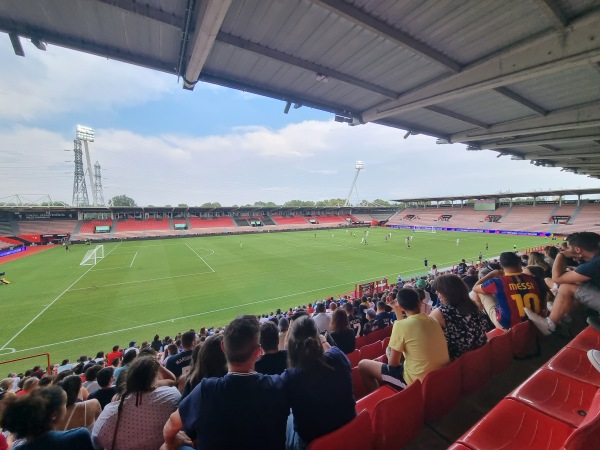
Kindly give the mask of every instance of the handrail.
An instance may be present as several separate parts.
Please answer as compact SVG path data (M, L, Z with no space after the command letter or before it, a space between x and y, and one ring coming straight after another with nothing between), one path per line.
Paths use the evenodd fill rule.
M39 353L41 354L32 355L13 359L0 362L0 365L15 362L38 357L42 356L46 356L47 358L47 374L50 375L52 374L52 368L50 362L50 354L48 353Z

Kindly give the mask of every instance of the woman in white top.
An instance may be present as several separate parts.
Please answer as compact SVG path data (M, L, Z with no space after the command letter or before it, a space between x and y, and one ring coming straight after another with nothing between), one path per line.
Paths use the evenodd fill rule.
M67 393L66 413L61 420L54 424L54 429L58 431L63 431L81 427L86 428L91 431L97 418L100 414L101 408L99 401L94 399L90 400L78 401L79 396L82 385L81 378L76 375L69 375L57 384Z
M97 420L92 432L92 439L95 447L110 450L158 450L164 442L162 430L169 417L177 408L181 395L175 386L157 386L160 364L154 356L139 356L127 369L125 390L119 402L114 402L107 405Z

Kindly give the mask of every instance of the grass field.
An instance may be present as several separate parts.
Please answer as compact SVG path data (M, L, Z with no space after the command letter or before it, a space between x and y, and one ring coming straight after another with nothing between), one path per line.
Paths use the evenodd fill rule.
M395 282L398 275L413 276L424 273L423 259L427 256L430 266L449 267L462 259L475 260L481 250L487 258L516 246L520 249L546 243L544 238L445 232L431 233L415 233L411 250L403 242L409 231L393 229L390 243L383 240L389 229L369 229L368 246L360 243L365 229L344 230L340 229L301 232L265 233L237 236L218 236L157 240L133 241L105 244L105 258L95 266L79 266L90 246L72 245L68 254L60 247L0 265L13 284L0 287L3 311L0 335L0 361L50 351L53 364L67 357L73 359L82 354L94 355L99 350L109 351L114 344L125 346L131 340L151 340L154 334L169 335L192 328L224 325L237 315L245 313L257 314L296 306L352 290L356 282L373 280L384 276ZM31 360L12 369L32 367ZM485 251L485 242L489 242L489 251Z

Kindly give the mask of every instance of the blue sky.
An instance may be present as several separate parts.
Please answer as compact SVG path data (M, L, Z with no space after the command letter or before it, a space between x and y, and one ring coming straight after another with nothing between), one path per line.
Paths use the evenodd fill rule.
M184 91L173 76L53 46L43 53L22 38L26 58L15 56L7 35L0 33L0 194L0 199L16 194L31 197L50 195L52 199L71 202L73 181L73 142L76 124L83 124L95 128L97 141L90 145L93 161L102 164L105 200L122 193L134 198L139 205L160 205L184 203L195 205L216 201L225 206L266 201L281 203L292 199L315 200L346 197L353 177L355 160L365 160L366 168L360 175L351 201L427 196L486 194L507 191L598 187L597 180L562 172L556 168L533 167L528 161L512 161L493 152L467 152L463 145L436 145L433 138L418 135L403 140L404 132L376 125L350 126L333 122L333 115L308 108L292 109L288 115L283 114L284 103L200 82L194 91Z

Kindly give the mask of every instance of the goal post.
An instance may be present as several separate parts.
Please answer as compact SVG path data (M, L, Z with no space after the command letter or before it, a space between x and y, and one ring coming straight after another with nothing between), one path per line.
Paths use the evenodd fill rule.
M414 226L413 229L414 232L433 233L436 233L436 230L434 226Z
M97 245L94 249L88 250L81 262L80 265L83 266L89 265L92 266L96 265L100 260L104 258L104 245Z

